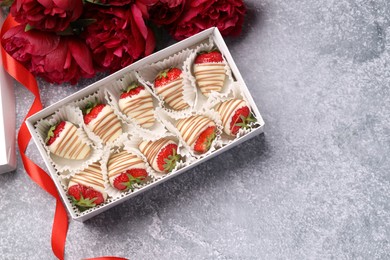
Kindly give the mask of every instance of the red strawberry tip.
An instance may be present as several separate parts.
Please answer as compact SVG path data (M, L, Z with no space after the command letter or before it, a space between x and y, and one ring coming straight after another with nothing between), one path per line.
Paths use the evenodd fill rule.
M208 51L202 51L198 53L197 54L197 55L194 62L195 64L199 64L213 62L223 62L223 59L222 54L218 49L214 48Z
M69 187L68 191L68 195L69 195L74 205L75 205L82 211L95 206L104 202L104 199L102 194L91 187L87 187L81 184L77 184L70 187Z
M56 138L56 134L58 136L60 132L61 132L65 125L65 121L60 121L60 122L50 127L48 131L47 135L45 139L45 143L48 145L49 145L55 141L53 140ZM56 130L57 128L57 132ZM55 138L53 139L51 138Z
M207 152L210 148L212 144L212 143L216 137L216 126L208 126L204 131L200 133L194 147L194 151L201 153Z

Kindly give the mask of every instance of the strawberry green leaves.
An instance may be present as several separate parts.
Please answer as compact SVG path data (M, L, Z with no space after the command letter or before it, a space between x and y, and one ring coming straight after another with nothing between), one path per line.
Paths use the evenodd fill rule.
M172 155L170 155L166 158L164 160L165 163L163 167L164 167L164 171L169 172L171 172L176 166L177 160L178 162L181 158L182 157L178 154L177 153L175 149L173 149Z
M256 122L256 120L251 113L248 117L244 117L243 115L240 116L241 122L236 123L235 125L238 126L243 129L249 129L252 123L255 122Z

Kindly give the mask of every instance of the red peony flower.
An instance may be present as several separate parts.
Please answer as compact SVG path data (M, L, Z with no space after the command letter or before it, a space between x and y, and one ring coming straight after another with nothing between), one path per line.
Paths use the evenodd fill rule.
M96 19L96 22L88 26L82 35L85 39L87 44L92 51L94 60L101 68L115 71L132 63L136 60L152 53L155 47L155 40L153 32L145 25L141 11L137 5L131 5L130 9L115 7L108 7L103 8L96 5L90 5L85 9L87 10L85 18L89 18Z
M96 1L91 0L88 2L94 3L106 5L115 6L123 6L134 2L134 0L94 0Z
M246 14L246 8L242 0L217 0L213 1L203 0L187 0L185 10L180 17L169 29L171 36L177 40L181 40L197 33L203 30L214 26L218 28L223 36L231 35L236 36L241 33L245 12Z
M158 0L154 3L149 5L148 7L149 19L157 25L167 25L171 24L177 20L179 18L183 11L185 4L186 0Z
M83 9L83 4L82 0L15 0L14 4L11 7L10 12L17 22L24 24L28 24L36 29L56 32L65 30L69 26L70 22L74 21L81 16Z
M82 77L93 77L95 73L90 52L85 43L76 37L63 36L59 36L54 33L43 32L36 30L31 30L25 33L23 24L9 29L3 36L2 43L6 51L14 58L20 62L35 75L43 78L49 82L58 83L68 82L75 84Z

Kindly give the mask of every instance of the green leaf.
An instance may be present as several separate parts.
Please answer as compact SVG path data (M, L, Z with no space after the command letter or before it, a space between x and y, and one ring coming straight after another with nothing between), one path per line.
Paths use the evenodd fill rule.
M95 102L88 101L86 107L85 105L84 109L82 109L83 114L85 115L89 114L94 107L98 105L98 100L99 99L95 98Z
M47 136L45 140L45 144L46 143L51 139L49 138L54 137L54 131L56 128L58 124L51 126L47 134Z
M35 28L29 24L26 24L25 28L25 32L27 32Z
M127 93L134 89L136 89L139 85L139 83L135 81L131 83L130 83L128 87L127 88L122 90L122 93Z
M165 164L164 165L163 167L165 171L170 172L176 167L176 163L181 159L181 156L175 152L177 151L175 150L173 150L173 154L168 156L168 157L164 159Z
M234 125L241 127L239 128L249 129L251 125L251 123L256 122L256 120L251 112L250 115L247 117L242 116L244 115L240 115L240 117L242 121L243 122L237 123Z
M130 174L127 174L129 181L127 182L122 182L121 184L127 187L126 188L124 191L133 190L135 189L134 184L141 184L145 182L146 181L146 177L145 179L141 179L140 177L134 177Z

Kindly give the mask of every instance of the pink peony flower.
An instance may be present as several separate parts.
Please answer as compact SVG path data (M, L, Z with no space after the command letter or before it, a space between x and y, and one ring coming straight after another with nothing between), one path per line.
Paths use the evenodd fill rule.
M70 24L70 22L74 21L81 16L83 9L83 4L82 0L16 0L11 7L10 11L16 21L22 24L28 24L33 27L40 30L56 32L65 30Z
M67 37L59 36L53 33L44 32L36 30L31 30L25 33L23 24L9 29L3 36L2 43L6 51L14 58L20 62L35 75L43 78L49 82L58 83L68 82L75 84L82 77L86 78L95 76L91 54L85 43L76 37Z
M136 60L152 53L155 47L155 39L152 30L146 27L141 10L134 3L130 8L108 7L103 8L97 5L89 5L86 13L85 18L89 18L96 19L96 22L88 26L82 35L93 54L94 61L103 69L107 69L115 71L132 63Z
M197 33L203 30L214 26L218 28L224 36L230 35L235 36L239 35L241 32L245 14L246 12L246 8L242 0L217 0L213 1L203 0L187 0L185 10L177 21L173 25L169 27L170 34L177 40L181 40Z

